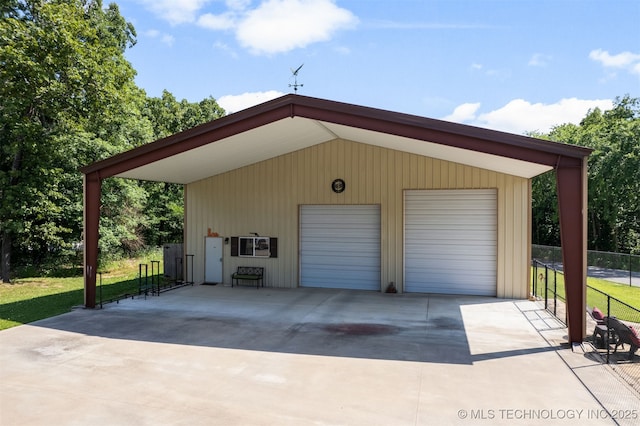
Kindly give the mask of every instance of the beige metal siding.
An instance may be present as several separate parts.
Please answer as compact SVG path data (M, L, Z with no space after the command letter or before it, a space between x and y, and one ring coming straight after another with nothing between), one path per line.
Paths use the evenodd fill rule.
M497 296L519 298L527 297L528 257L530 218L529 208L530 188L526 179L440 160L343 140L334 140L187 185L185 216L185 253L194 254L194 281L201 282L204 276L204 246L202 242L209 228L225 237L247 235L251 232L278 238L278 259L253 259L230 257L229 244L224 247L224 280L228 283L230 274L239 264L248 264L266 267L265 285L280 287L297 287L299 282L298 249L299 240L298 207L303 204L380 204L381 224L381 267L380 288L384 289L392 281L402 292L403 286L403 190L408 189L461 189L496 188L498 195L498 235ZM345 179L347 189L339 195L331 191L331 182L337 178Z

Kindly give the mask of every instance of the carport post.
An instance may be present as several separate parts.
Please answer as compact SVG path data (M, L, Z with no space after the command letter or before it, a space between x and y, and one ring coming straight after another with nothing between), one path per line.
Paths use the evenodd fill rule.
M84 175L84 248L84 303L86 308L95 308L96 290L96 283L98 252L99 225L100 213L101 185L101 180L98 172L87 174Z
M587 157L584 157L580 166L562 164L562 158L559 159L556 172L559 213L560 231L565 282L567 318L568 325L569 343L581 343L585 335L586 325L585 311L586 307L587 234Z

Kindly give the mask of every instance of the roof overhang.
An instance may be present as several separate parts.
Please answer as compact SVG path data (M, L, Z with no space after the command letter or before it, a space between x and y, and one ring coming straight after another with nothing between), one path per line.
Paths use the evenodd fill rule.
M102 178L115 176L136 179L186 184L235 169L336 139L341 139L425 156L526 178L531 178L561 165L579 167L592 150L586 148L416 116L297 95L286 95L282 97L224 117L95 163L80 169L85 174L96 173Z

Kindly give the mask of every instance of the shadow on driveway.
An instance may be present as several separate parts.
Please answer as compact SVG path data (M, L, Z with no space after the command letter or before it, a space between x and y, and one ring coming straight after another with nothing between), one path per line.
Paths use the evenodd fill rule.
M107 305L101 310L77 310L71 313L32 324L38 326L104 338L280 353L469 365L476 362L557 350L557 347L541 344L539 337L511 300L482 297L400 294L389 295L375 292L317 289L232 288L220 286L196 286L181 289L158 296L129 300Z

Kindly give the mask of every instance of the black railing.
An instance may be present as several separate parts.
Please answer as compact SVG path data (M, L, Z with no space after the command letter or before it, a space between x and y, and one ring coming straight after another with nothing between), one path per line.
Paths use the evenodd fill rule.
M564 285L563 273L551 265L546 264L534 259L532 262L533 273L532 274L532 295L537 298L544 301L544 307L565 325L567 324L566 317ZM562 281L559 283L561 277Z
M559 306L566 303L564 283L564 273L556 266L550 265L535 259L532 262L533 273L532 274L532 295L539 299L544 301L545 308L555 315L566 324L566 317L557 315L566 313L564 309L558 309ZM587 307L590 311L594 307L598 307L607 316L613 316L621 320L636 324L640 324L640 309L634 307L619 299L591 286L587 285Z
M161 262L157 260L151 260L151 269L147 263L139 263L138 273L135 279L111 283L105 286L103 282L103 274L99 272L98 289L96 296L96 304L102 308L104 304L114 302L118 303L121 300L138 296L160 295L163 292L188 285L194 285L193 278L193 259L194 255L185 255L186 272L185 270L186 281L182 279L182 268L178 269L177 277L167 277L161 269ZM183 266L182 258L176 258L176 263L180 260L180 266Z

